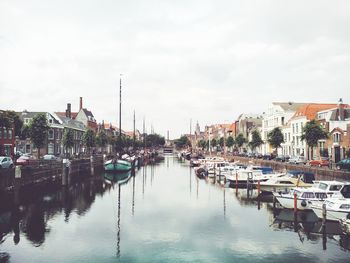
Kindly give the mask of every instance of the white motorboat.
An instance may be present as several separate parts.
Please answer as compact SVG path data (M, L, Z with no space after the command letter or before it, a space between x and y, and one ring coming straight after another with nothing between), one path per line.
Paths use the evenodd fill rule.
M330 198L322 202L312 202L311 206L310 207L318 217L319 218L323 219L323 204L327 205L326 206L326 219L332 221L338 221L341 219L345 219L348 213L350 213L350 199L342 198Z
M228 181L232 183L236 183L236 182L240 184L249 182L250 183L266 181L272 178L276 178L285 175L285 173L271 173L265 174L260 170L240 169L231 174L226 174L225 176Z
M310 207L311 202L316 201L322 201L326 199L327 197L326 191L315 187L307 188L303 188L297 187L293 189L288 193L274 192L273 193L273 194L281 205L285 208L292 209L294 208L294 195L296 195L296 201L297 209L302 210L312 209Z
M264 182L260 182L260 190L263 192L271 192L269 193L276 192L282 192L286 193L289 192L292 188L299 187L311 187L314 185L311 183L306 183L299 178L292 177L287 175L287 176L274 177ZM257 185L257 183L254 184Z

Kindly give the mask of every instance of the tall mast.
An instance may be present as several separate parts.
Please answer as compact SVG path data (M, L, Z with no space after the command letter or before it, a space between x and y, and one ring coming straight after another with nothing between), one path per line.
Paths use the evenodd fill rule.
M133 146L135 149L135 142L136 138L135 131L135 111L134 109L133 123Z
M121 97L122 91L121 93L122 88L121 79L122 74L120 74L120 86L119 101L119 141L121 141L121 102L122 104L121 99L122 99Z

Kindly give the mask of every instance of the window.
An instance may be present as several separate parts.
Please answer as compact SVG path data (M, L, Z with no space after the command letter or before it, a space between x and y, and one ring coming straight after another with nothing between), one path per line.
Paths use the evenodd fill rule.
M333 136L333 141L336 142L340 142L341 140L341 134L339 133L334 133Z
M302 197L305 198L315 198L315 194L311 192L306 192L304 193L303 193Z
M7 129L4 128L3 138L6 139L7 139Z
M292 130L294 134L295 132L295 127L293 123L292 125Z
M54 129L53 131L52 129L48 131L48 139L53 140L54 138Z
M331 185L330 187L330 191L339 191L342 187L342 185Z
M339 209L350 210L350 205L348 204L343 204L339 207L341 208Z
M296 125L296 133L300 132L298 130L298 122Z
M0 127L0 139L2 139L2 129Z
M48 154L54 154L54 144L53 143L49 143L48 146Z
M8 139L12 139L12 135L14 135L12 133L12 129L9 129L8 132Z
M284 116L283 118L282 116L281 121L282 127L284 124Z

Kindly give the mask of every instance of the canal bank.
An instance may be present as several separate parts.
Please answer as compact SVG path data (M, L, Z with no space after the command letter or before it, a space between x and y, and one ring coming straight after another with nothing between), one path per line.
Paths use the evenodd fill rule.
M258 200L256 189L242 189L226 188L217 182L217 178L209 179L198 179L188 161L180 161L172 157L168 157L159 164L142 167L121 184L108 181L102 172L79 180L65 187L49 188L35 191L39 195L33 196L33 192L21 193L19 206L0 210L1 234L0 253L8 256L8 262L177 262L348 262L350 254L350 242L349 238L337 232L337 227L329 225L326 236L318 232L318 223L310 213L300 213L295 221L292 213L281 209L274 209L269 200Z

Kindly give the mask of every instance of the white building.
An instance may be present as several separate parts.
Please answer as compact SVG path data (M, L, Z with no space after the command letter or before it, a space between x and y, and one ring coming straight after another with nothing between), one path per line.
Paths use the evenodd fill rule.
M275 128L278 127L282 128L292 117L295 113L298 108L302 107L306 103L283 102L274 102L269 105L267 112L263 113L262 131L261 135L264 142L262 146L262 153L265 154L270 153L274 150L267 141L267 134ZM282 154L282 149L278 149L278 154Z

